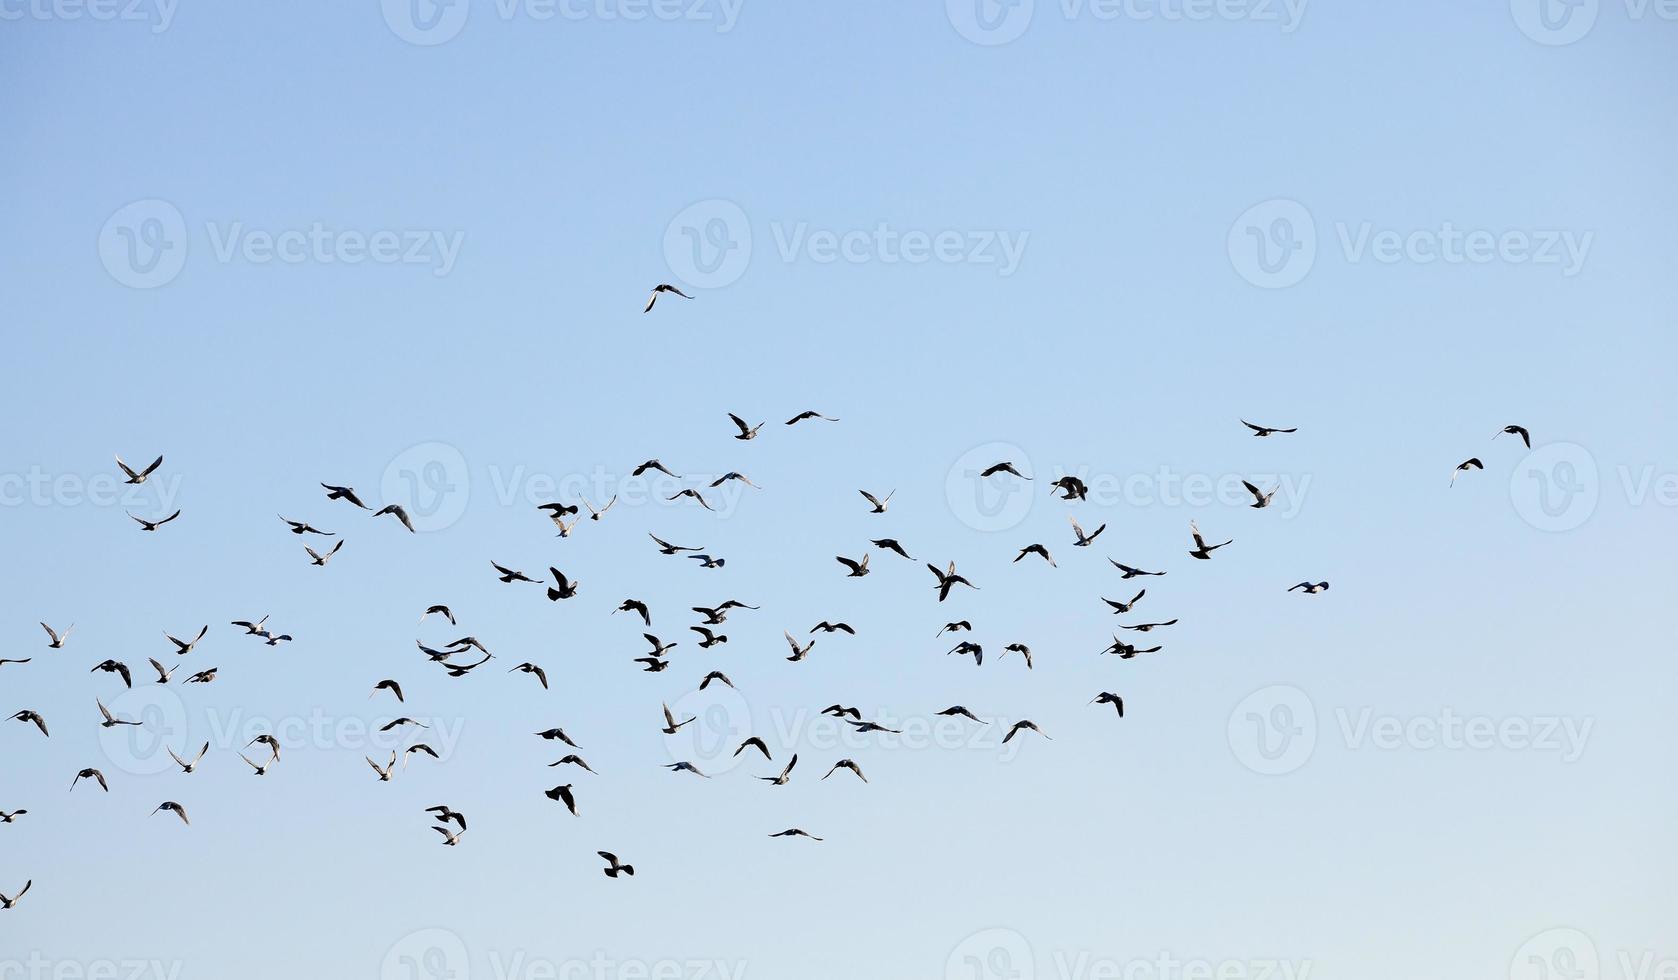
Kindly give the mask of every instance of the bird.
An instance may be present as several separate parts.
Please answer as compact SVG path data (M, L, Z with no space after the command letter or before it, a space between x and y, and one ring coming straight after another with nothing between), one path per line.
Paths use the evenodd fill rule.
M868 513L875 514L882 514L887 512L887 506L890 500L895 493L895 489L888 493L884 499L878 498L873 494L866 490L859 490L859 493L871 504L873 509Z
M785 837L804 837L819 842L825 839L815 836L800 828L790 828L777 833L767 835L772 838Z
M1503 427L1493 436L1494 440L1498 435L1507 434L1519 436L1527 450L1531 448L1530 432L1525 428L1519 425L1511 424Z
M969 710L965 706L959 705L954 705L936 713L938 716L955 717L963 717L980 724L986 724Z
M0 893L0 909L12 909L17 903L29 890L32 885L32 878L25 883L21 890L14 896L9 897ZM21 813L26 811L17 811Z
M247 743L247 747L259 744L269 748L271 753L271 759L277 761L280 755L280 744L277 738L271 734L259 734Z
M842 768L850 770L863 782L868 782L857 763L847 757L836 762L822 778L824 780L830 776L836 771Z
M661 539L656 536L649 533L648 535L657 545L661 554L668 555L676 555L681 552L686 551L698 552L703 550L702 546L699 548L675 545Z
M18 664L23 664L31 662L33 658L0 658L0 666L11 663Z
M707 673L700 683L698 689L702 691L706 689L711 682L716 681L721 683L731 688L736 687L731 680L721 671L714 670Z
M42 621L41 626L49 636L49 649L62 649L64 645L74 628L74 622L60 634Z
M428 755L434 759L440 760L440 756L432 747L425 743L415 743L407 748L403 753L403 766L406 767L409 758L416 753L422 753Z
M51 736L43 717L36 711L29 709L23 709L10 716L10 720L16 720L22 722L35 724L44 736Z
M1041 731L1041 729L1033 722L1029 720L1022 720L1015 723L1009 730L1002 740L1004 744L1011 740L1017 733L1023 730L1028 730L1036 733L1047 739L1053 740Z
M859 561L840 556L835 556L836 560L850 570L847 577L862 577L868 574L869 554L865 553Z
M756 438L764 423L761 422L754 426L749 426L742 418L730 412L729 417L740 432L733 437L741 441L748 441Z
M546 672L539 666L529 662L523 662L508 671L509 672L522 672L535 676L545 691L549 687Z
M654 635L649 633L644 633L643 638L647 640L652 646L652 656L657 657L661 657L668 651L679 645L679 642L664 643L661 639ZM716 623L722 620L715 620Z
M672 501L685 497L690 497L699 503L702 507L708 511L715 510L703 497L698 490L691 488L685 488L666 498L667 500Z
M142 722L116 718L103 703L100 699L96 698L96 704L103 718L101 728L110 728L120 726L142 726Z
M769 777L755 777L761 780L768 782L772 785L784 785L789 781L791 772L796 765L798 758L798 754L794 753L787 764L777 776Z
M667 669L669 665L667 661L654 656L634 658L634 662L645 664L642 671L647 672L660 672Z
M972 626L970 621L964 620L947 623L939 630L935 637L944 635L944 633L948 632L952 633L964 631L972 631Z
M548 764L548 767L555 767L568 764L577 766L580 768L593 774L595 772L580 756L573 754L567 754L557 761L553 763Z
M670 769L673 772L690 772L698 776L705 778L710 778L690 762L683 761L679 761L674 763L664 765L664 768Z
M288 642L294 640L290 634L276 634L268 633L263 635L265 644L272 647L278 646L282 642Z
M710 483L709 487L714 489L729 481L735 481L742 482L756 489L762 489L759 486L743 474L736 471L731 471L722 475Z
M167 517L156 521L149 521L139 517L129 512L128 515L135 521L140 524L143 531L152 532L156 531L163 525L175 520L180 516L181 512L178 508L176 511Z
M190 762L182 759L170 746L166 746L166 750L170 756L181 769L183 774L191 774L208 751L209 744L206 740L197 754Z
M374 513L374 517L388 515L394 516L410 533L415 533L415 529L405 509L397 504L389 504Z
M675 735L683 727L695 721L697 717L692 717L680 722L676 721L667 703L662 705L665 724L661 731L666 735Z
M752 736L745 739L734 752L733 756L738 757L746 748L751 747L758 749L767 761L773 761L769 750L762 738L756 736Z
M1115 708L1118 717L1124 718L1124 702L1122 697L1116 694L1109 692L1101 692L1089 703L1094 704L1112 704Z
M540 580L531 578L524 573L501 565L492 560L491 564L498 574L499 581L503 583L524 582L536 583Z
M117 464L126 476L125 484L136 485L145 483L147 478L161 466L164 457L160 455L149 465L142 470L137 472L126 464L119 455L115 457Z
M1167 573L1161 572L1145 571L1116 561L1108 557L1109 563L1122 572L1122 578L1127 580L1133 578L1141 576L1162 576Z
M366 761L378 776L379 782L387 782L391 780L397 763L397 754L393 751L388 763L382 767L370 757L364 757Z
M666 283L662 283L655 286L643 311L644 314L650 312L653 308L661 294L669 294L690 300L694 298L674 286Z
M979 589L964 577L956 573L956 565L953 560L949 563L947 571L941 571L935 566L929 563L925 566L938 578L937 589L940 603L946 600L952 587L957 584L962 584L974 589Z
M465 831L452 832L447 828L442 826L434 825L431 828L440 833L444 838L442 842L444 846L458 846L459 840Z
M282 521L288 525L291 532L297 535L302 535L308 533L325 536L332 536L334 532L327 532L319 529L304 521L296 521L286 518L282 515L277 515Z
M1113 636L1113 644L1100 653L1105 654L1112 653L1117 655L1122 659L1132 659L1138 655L1157 652L1163 648L1157 645L1151 648L1140 649L1119 639L1116 635Z
M453 809L447 805L436 805L425 808L425 812L431 813L438 822L443 823L454 821L463 832L466 828L466 820L463 813Z
M456 654L462 652L460 649L449 649L441 650L428 647L420 641L416 640L416 644L421 651L433 662L444 662Z
M1060 499L1068 501L1087 499L1088 488L1084 481L1075 476L1066 475L1052 482L1050 487L1061 491Z
M871 544L876 547L894 552L906 559L913 560L907 553L902 546L897 540L891 538L871 539Z
M374 686L369 698L381 690L388 690L396 697L399 702L404 702L405 700L400 684L396 680L387 678L379 681Z
M438 604L427 607L420 618L420 623L432 614L440 614L452 625L456 625L456 619L450 608L446 605Z
M260 765L247 757L243 753L239 753L240 758L244 760L253 770L254 774L258 776L262 776L266 775L268 769L274 760L272 759L266 761Z
M1011 643L1004 647L1003 658L1010 652L1017 652L1021 654L1029 670L1033 668L1032 653L1029 647L1022 643Z
M882 732L892 734L902 734L901 730L893 729L873 721L865 721L859 720L855 721L847 720L847 724L851 725L854 731L860 734L872 732Z
M589 512L589 519L596 522L600 521L604 514L608 512L615 504L618 496L614 494L612 498L607 501L605 505L597 509L588 501L586 497L579 497L583 505Z
M826 416L818 412L811 410L806 410L799 413L785 423L786 426L791 426L801 421L812 419L820 419L832 422L836 422L840 419Z
M702 649L708 649L716 645L727 643L729 639L726 635L714 632L705 626L690 626L689 629L699 634L702 640L697 645Z
M571 598L577 595L579 583L568 580L566 576L555 567L550 566L549 571L556 581L558 587L549 587L546 591L547 598L551 601Z
M1019 472L1011 461L1004 461L993 464L985 469L979 474L981 478L988 478L999 473L1005 473L1029 481L1031 478L1025 476Z
M852 719L861 720L861 715L859 709L852 707L848 707L837 704L833 704L821 710L820 714L839 718L846 718L847 716Z
M106 659L90 669L89 673L102 671L119 675L127 688L132 688L132 679L130 671L127 665L112 659Z
M620 874L633 876L635 872L632 865L621 863L615 854L605 851L597 851L598 856L605 860L609 865L602 870L608 878L617 878Z
M1178 620L1174 618L1167 621L1155 623L1148 623L1129 625L1120 624L1119 628L1129 630L1141 632L1149 632L1158 627L1163 627L1176 624Z
M580 748L565 732L562 728L555 727L534 734L545 740L557 740L574 748Z
M579 506L555 502L536 505L538 509L548 512L548 516L556 521L564 516L578 514Z
M1188 554L1192 557L1203 560L1209 560L1213 551L1232 543L1232 539L1216 545L1207 545L1195 522L1191 520L1191 532L1196 548Z
M1483 470L1484 467L1482 461L1477 457L1472 457L1459 464L1454 468L1451 479L1451 483L1453 486L1458 475L1465 473L1470 470Z
M1146 593L1146 589L1142 589L1128 601L1114 601L1103 597L1102 601L1111 607L1114 615L1129 613L1134 606Z
M176 648L176 655L184 655L192 651L200 640L207 634L208 627L206 623L200 630L196 636L190 641L183 641L165 632L165 636Z
M467 635L450 642L447 646L453 648L460 648L455 652L460 652L470 648L476 648L486 656L486 658L490 655L490 651L474 636Z
M682 479L680 475L674 473L664 466L659 459L653 458L642 463L633 468L631 476L639 477L649 470L656 470L674 479Z
M1263 492L1251 482L1243 480L1242 485L1254 498L1254 502L1249 506L1253 509L1262 509L1269 506L1278 488L1273 488L1268 492Z
M627 598L618 607L613 610L613 614L620 612L631 612L636 613L643 619L644 625L650 627L651 623L650 616L650 611L645 602L632 598Z
M1281 433L1285 434L1297 432L1297 428L1278 428L1256 425L1247 421L1242 418L1241 424L1253 431L1254 437L1267 437L1273 434Z
M563 784L544 791L544 795L551 800L562 802L573 816L577 815L576 803L571 784Z
M9 824L15 822L16 818L23 815L27 815L29 811L26 809L19 809L14 811L9 811L0 810L0 824Z
M687 555L686 557L700 562L702 568L720 568L726 566L726 559L712 556L708 554L701 553L697 554Z
M792 653L786 660L793 662L798 662L806 658L817 641L813 639L803 646L788 632L784 631L784 635Z
M310 556L312 565L324 567L327 563L342 547L344 543L344 539L339 539L332 548L324 553L317 552L311 547L305 546L306 553Z
M405 725L410 725L427 730L430 726L410 717L402 716L393 719L380 727L379 732L387 732Z
M856 630L848 624L843 622L834 623L824 620L809 630L812 634L819 631L826 633L841 632L851 635L856 635Z
M1315 583L1307 582L1302 582L1290 587L1287 591L1303 590L1304 594L1311 595L1315 595L1320 593L1329 589L1329 583L1326 581Z
M180 818L183 823L190 826L190 822L186 810L180 803L173 801L165 801L152 811L152 816L161 811L172 812Z
M963 641L945 653L947 656L951 654L964 655L971 655L975 658L975 666L982 666L983 656L983 649L981 645L971 641Z
M1016 564L1028 554L1036 554L1043 558L1051 567L1057 567L1056 563L1044 545L1036 542L1021 549L1013 561Z
M267 634L264 625L269 617L265 615L259 620L254 622L242 620L240 621L232 621L230 624L245 630L246 635L253 635L262 636Z
M1086 534L1075 518L1069 516L1068 518L1076 536L1075 547L1087 547L1106 529L1106 523L1101 524L1093 533Z
M72 792L79 780L86 778L96 781L104 792L109 792L108 784L102 772L98 769L89 767L81 769L73 780L71 788Z
M327 491L327 499L332 500L342 499L359 508L366 510L370 508L360 500L353 488L345 486L338 486L323 483L319 484Z

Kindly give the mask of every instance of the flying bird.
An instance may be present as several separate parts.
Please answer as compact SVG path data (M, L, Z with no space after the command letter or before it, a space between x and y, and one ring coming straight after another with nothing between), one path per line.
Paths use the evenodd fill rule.
M681 761L662 766L674 772L690 772L698 776L705 778L710 778L690 762Z
M360 500L356 493L352 488L345 486L335 486L322 483L320 484L327 492L327 499L332 500L342 499L355 506L365 510L370 508Z
M503 583L523 582L536 583L540 580L531 578L524 573L501 565L492 560L491 564L498 574L499 580Z
M853 772L854 775L862 781L866 783L868 782L857 763L847 758L837 761L822 778L824 780L830 776L836 771L842 768Z
M1108 561L1117 569L1121 571L1123 579L1129 579L1141 576L1162 576L1166 574L1165 572L1158 572L1146 571L1121 563L1109 558Z
M397 754L393 750L389 761L386 765L382 766L369 757L364 757L366 761L378 776L379 782L387 782L391 780L397 765Z
M115 717L103 703L100 699L96 698L96 704L103 718L101 728L110 728L120 726L141 726L143 722L122 719Z
M1291 592L1297 590L1301 590L1308 595L1315 595L1320 593L1329 589L1329 583L1326 581L1316 583L1312 583L1308 582L1302 582L1290 587L1287 591Z
M1455 467L1452 474L1451 481L1452 486L1458 476L1471 470L1483 470L1484 467L1482 462L1477 456L1466 460Z
M1068 501L1087 499L1088 487L1082 480L1074 476L1066 475L1052 482L1051 487L1061 491L1060 499Z
M466 820L463 813L453 809L447 805L435 805L425 808L425 812L431 813L439 823L446 823L453 820L463 832L466 828Z
M1075 519L1069 515L1069 520L1076 536L1075 547L1087 547L1106 529L1106 523L1101 524L1093 533L1087 534Z
M938 578L937 589L940 603L946 600L952 587L957 584L962 584L974 589L979 588L964 577L956 573L956 565L953 560L949 562L948 571L941 571L935 566L929 563L925 566Z
M1278 428L1256 425L1247 421L1242 418L1241 424L1253 431L1254 437L1267 437L1273 434L1281 433L1285 434L1297 432L1297 428Z
M1143 632L1149 632L1156 628L1174 625L1179 621L1175 618L1168 621L1153 623L1148 623L1129 625L1120 624L1119 628L1122 629Z
M784 631L784 635L792 653L786 660L793 662L798 662L806 658L817 641L812 639L802 647L790 632Z
M777 833L767 835L772 838L787 837L804 837L819 842L825 839L815 836L800 828L790 828Z
M938 716L957 717L963 717L980 724L986 724L969 710L965 706L959 705L954 705L936 713Z
M327 563L342 547L344 543L344 539L339 539L332 548L323 553L316 552L312 547L305 546L305 551L310 557L312 565L324 567Z
M1130 612L1135 605L1146 593L1146 589L1142 589L1128 601L1114 601L1103 597L1102 601L1111 607L1114 614L1122 614Z
M614 494L602 507L596 509L586 497L579 497L583 505L589 512L589 520L598 522L615 504L618 496Z
M21 890L14 896L9 897L0 893L0 909L12 909L17 903L29 890L32 885L32 878L25 883ZM26 811L17 811L21 813Z
M1053 567L1057 567L1056 563L1044 545L1036 542L1021 549L1013 561L1017 563L1029 554L1036 554Z
M34 710L28 709L23 709L10 716L10 720L16 720L22 722L35 724L44 736L50 736L44 718Z
M843 622L834 623L824 620L809 630L812 634L819 631L824 633L843 632L850 635L856 635L856 630L848 624Z
M613 610L613 615L617 612L632 612L637 614L643 619L644 625L650 627L650 611L646 603L636 599L630 598L624 600L618 607Z
M69 636L75 627L74 622L60 634L42 621L41 626L49 636L49 649L62 649Z
M181 512L178 508L176 511L167 517L156 521L149 521L139 517L129 512L128 515L135 521L140 524L143 531L152 532L156 531L163 525L175 520L180 516Z
M73 780L71 788L72 792L79 780L86 778L96 781L104 792L109 792L108 784L102 772L98 769L89 767L81 769Z
M575 597L580 583L568 580L566 576L555 567L550 566L549 571L556 581L558 587L549 587L546 591L547 598L551 601L555 601Z
M456 620L454 615L447 605L438 604L427 607L420 618L421 623L428 617L433 614L440 614L452 625L456 625Z
M595 772L580 756L573 754L567 754L557 761L553 763L548 764L548 767L556 767L562 765L574 765L592 774Z
M241 620L242 621L232 621L230 624L245 630L246 635L252 635L263 636L267 634L264 625L269 617L266 615L259 620L254 622Z
M713 481L709 485L712 489L719 487L726 482L731 481L735 481L742 482L756 489L762 489L743 474L736 471L731 471L724 474Z
M1021 479L1030 480L1031 478L1025 476L1019 472L1011 461L997 462L983 470L980 474L980 478L988 478L998 473L1006 473Z
M798 760L798 755L794 753L787 764L778 776L768 777L755 777L774 785L784 785L789 781L790 775Z
M1188 554L1192 557L1203 560L1209 560L1213 551L1232 543L1232 539L1216 545L1208 545L1205 541L1195 522L1191 520L1191 532L1196 548Z
M669 294L689 300L694 298L674 286L666 283L661 283L653 288L643 312L644 314L650 312L653 308L661 294Z
M274 762L272 758L259 765L259 764L250 759L242 753L238 753L240 758L244 760L253 770L255 776L262 776L266 775L269 768Z
M200 630L196 636L190 641L183 641L165 632L166 639L176 646L176 655L184 655L192 651L197 644L207 633L207 623Z
M730 418L739 431L733 438L742 441L748 441L756 438L764 423L761 422L754 426L749 426L742 418L732 413L728 413Z
M906 559L913 560L906 552L897 540L891 538L871 539L871 544L876 547L894 552Z
M712 681L717 681L731 688L735 687L732 681L721 671L714 670L707 673L700 683L698 689L702 691L706 689Z
M699 503L702 507L708 511L715 510L703 497L698 490L691 488L685 488L666 498L667 500L672 501L685 497L690 497Z
M701 553L684 556L690 559L695 560L700 562L703 569L720 568L726 566L726 559Z
M895 493L895 488L882 499L878 498L873 494L866 490L859 490L859 493L871 504L873 509L868 513L875 514L882 514L887 512L887 506L890 500Z
M1112 704L1115 708L1118 718L1124 718L1124 702L1122 697L1116 694L1109 692L1101 692L1089 703L1094 704Z
M576 803L571 784L563 784L544 791L544 795L551 800L562 802L573 816L577 815Z
M1249 506L1253 509L1262 509L1268 507L1279 488L1273 488L1268 492L1264 492L1249 481L1243 480L1242 485L1254 498L1254 502Z
M1526 448L1531 449L1530 434L1528 430L1520 425L1511 424L1503 427L1493 436L1494 440L1498 435L1507 434L1519 436Z
M574 748L580 748L562 729L555 727L535 734L539 737L545 740L557 740Z
M372 692L369 696L370 698L380 690L388 690L396 697L399 702L404 702L405 700L399 683L393 679L386 678L380 681L375 684Z
M1022 643L1011 643L1004 648L1002 658L1005 658L1008 653L1012 652L1016 652L1021 654L1029 670L1033 668L1032 652L1028 646Z
M727 643L729 639L726 635L714 632L705 626L690 626L689 629L699 634L702 640L697 645L702 649L708 649L716 645Z
M972 631L972 626L970 621L964 620L946 623L935 636L941 636L947 632L953 633L964 631Z
M666 555L675 555L680 552L687 551L697 552L704 549L692 547L674 545L657 537L649 533L649 536L658 546L660 553Z
M208 669L197 672L189 676L183 683L188 684L206 684L212 682L216 678L219 668L213 667Z
M1004 744L1011 740L1016 734L1023 730L1028 730L1036 733L1047 739L1053 740L1041 731L1041 729L1033 722L1029 720L1022 720L1015 723L1009 730L1002 740Z
M509 672L522 672L535 676L545 690L549 688L547 676L543 668L535 664L528 662L523 662L508 671Z
M649 470L655 470L675 479L681 479L681 475L675 474L663 465L659 459L655 458L646 461L633 468L631 477L639 477Z
M132 679L130 671L126 664L112 659L106 659L90 669L89 673L102 671L119 675L127 688L132 688Z
M389 504L374 513L374 517L388 515L394 516L410 533L414 533L415 529L405 509L397 504Z
M288 525L291 532L297 535L302 535L308 533L325 536L332 536L334 532L326 532L314 527L309 523L301 521L296 521L286 518L282 515L277 515L282 521Z
M617 878L620 874L633 876L635 872L632 865L620 863L619 859L613 853L604 851L597 851L598 856L605 860L608 866L603 869L604 874L610 878Z
M151 474L159 468L163 461L163 456L160 455L149 465L142 470L137 472L126 464L119 455L115 457L117 464L126 476L125 483L131 485L143 484Z
M840 556L835 556L836 560L850 570L847 577L862 577L867 575L869 571L868 566L869 556L866 552L860 561Z
M448 828L434 824L432 828L443 836L442 844L445 846L458 846L459 840L465 831L451 832Z
M820 419L836 423L839 419L826 416L820 413L810 410L806 410L796 415L784 424L790 426L804 420L813 419Z
M166 750L177 766L181 768L182 774L189 774L195 771L197 766L207 752L209 745L207 740L193 759L189 762L177 755L171 747L166 745Z
M662 705L665 724L661 731L666 735L675 735L683 727L695 721L697 717L692 717L680 722L676 721L667 703Z
M744 739L732 755L738 757L746 748L751 747L758 749L767 761L773 761L770 752L762 738L755 736Z

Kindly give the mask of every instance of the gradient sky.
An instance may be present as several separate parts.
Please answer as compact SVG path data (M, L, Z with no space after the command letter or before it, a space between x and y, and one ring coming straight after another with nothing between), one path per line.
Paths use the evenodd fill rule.
M38 708L54 733L0 723L0 808L32 811L0 831L0 892L35 889L0 919L0 976L81 975L133 961L192 978L656 976L714 960L751 978L1184 976L1158 958L1226 965L1255 980L1273 960L1344 978L1626 977L1625 965L1678 958L1670 536L1673 514L1678 22L1615 0L1558 13L1516 2L1262 6L1092 2L668 5L479 2L413 16L405 2L140 4L113 21L49 0L5 0L0 31L4 323L4 657L0 709ZM687 634L665 674L636 673L640 628L608 611L629 594L653 604L656 633L685 635L689 606L734 597L764 607L729 619L727 647L697 652ZM814 712L837 700L918 731L950 703L1003 723L1031 717L1053 740L941 726L934 737L840 743ZM364 726L399 712L368 689L395 676L447 755L375 781ZM1114 622L1096 598L1130 596L1104 557L1164 570L1137 613L1182 618L1148 659L1100 658ZM735 491L717 515L651 497L628 470L653 455L687 476L742 470L765 489ZM875 550L871 577L846 581L834 559L885 533L982 586L939 605L924 567ZM100 732L95 695L182 745L215 742L200 773L158 772L158 744ZM624 494L607 518L559 541L533 504L581 488ZM759 783L776 765L711 757L745 727L803 761L787 787ZM414 645L480 636L498 659L466 680L447 680ZM490 559L533 573L554 563L583 584L566 604L493 579ZM320 480L413 508L421 535L323 498ZM344 551L313 569L276 513L344 534ZM858 626L792 666L780 637L826 617ZM1506 732L1487 749L1435 744L1425 726L1448 716ZM529 734L555 724L570 731L599 776L543 768L561 754ZM144 664L205 622L212 631L165 689ZM277 725L285 758L258 781L232 753ZM142 493L119 499L112 454L168 461ZM658 734L663 700L722 733L696 746ZM470 815L460 848L443 849L420 808L446 801ZM1038 478L1013 494L969 475L1002 452ZM1275 508L1254 512L1224 488L1243 476L1286 481ZM971 618L986 663L945 656L939 625ZM646 532L725 556L720 571L657 555ZM296 642L273 650L225 625L265 613ZM1187 559L1189 520L1233 544L1207 564ZM1072 507L1046 495L1057 474L1080 473L1099 491ZM1093 549L1072 549L1066 514L1108 529ZM142 534L122 510L185 513L155 535ZM731 674L739 695L689 693L713 666ZM539 795L562 778L577 786L577 819ZM755 443L730 440L729 411L769 423ZM136 691L88 668L109 656L135 667ZM65 786L90 764L111 777L110 795ZM636 865L633 881L601 877L598 848ZM1060 567L1009 560L1033 540L1049 544ZM414 620L433 601L454 606L461 629ZM897 492L887 516L869 516L857 488ZM529 658L548 668L552 691L504 669ZM46 650L41 621L77 627L65 650ZM709 782L657 768L700 752ZM146 814L165 798L186 804L194 825ZM848 754L871 780L816 777ZM1103 689L1124 694L1127 718L1086 703ZM697 295L640 308L658 281ZM1494 431L1512 421L1532 429L1535 454ZM1239 417L1301 430L1257 441ZM1334 583L1315 598L1283 590L1305 578ZM1451 466L1472 455L1486 467L1449 485ZM180 677L213 665L215 684L182 689ZM781 426L806 407L843 420ZM996 654L1027 641L1036 669ZM796 824L826 841L766 839Z

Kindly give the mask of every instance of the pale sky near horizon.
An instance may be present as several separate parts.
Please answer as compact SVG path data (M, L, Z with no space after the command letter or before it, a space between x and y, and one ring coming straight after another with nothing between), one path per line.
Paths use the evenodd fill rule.
M1678 16L1641 0L1408 4L1055 0L842 4L512 0L259 4L0 0L0 77L5 83L0 284L11 361L0 488L7 571L0 669L0 713L38 709L53 733L0 721L0 811L31 811L0 829L0 895L35 884L0 920L0 978L145 975L196 978L886 977L997 980L1226 977L1655 980L1678 965L1670 535L1678 494L1673 438ZM496 653L484 670L452 681L413 648L470 633ZM640 621L610 611L628 595L649 601L657 635L681 640L667 672L639 673ZM376 781L392 740L372 729L406 713L440 752ZM727 646L698 651L688 608L729 598L763 607L729 616ZM534 504L581 495L618 505L559 540ZM537 575L555 564L582 585L566 603L494 579L491 560ZM322 480L410 508L420 534L323 496ZM1129 661L1099 655L1117 624L1178 617L1178 625L1127 637L1165 650ZM316 569L276 514L341 534L344 550ZM981 588L938 604L925 563L954 561ZM784 640L825 618L855 624L791 665ZM857 737L817 712L838 701L905 732ZM717 513L664 496L737 469L761 486L705 490ZM260 780L234 754L272 730L283 756ZM445 849L423 806L462 809L472 829ZM720 570L656 554L647 532L727 559ZM545 765L571 749L531 734L559 725L599 775ZM265 615L296 640L272 649L227 624ZM957 619L971 619L985 662L945 654ZM166 457L146 486L125 493L112 454L136 465ZM979 484L973 472L1006 457L1034 480ZM1190 520L1227 547L1206 563L1188 558ZM1091 499L1063 504L1046 487L1062 473L1083 477ZM206 743L204 766L184 776L160 752ZM661 736L660 702L700 719L677 739ZM1280 487L1272 508L1248 509L1242 479ZM775 763L729 754L746 733L765 738ZM868 551L871 575L847 580L833 557ZM597 849L636 865L634 879L605 879ZM100 730L95 697L144 731ZM756 441L735 442L728 412L766 423ZM415 621L435 601L453 606L460 626ZM133 668L135 689L91 667L109 657ZM1121 582L1107 557L1168 574ZM69 784L84 765L102 769L111 791ZM653 456L685 480L631 478ZM367 694L385 676L401 681L407 702ZM541 796L571 782L579 817ZM165 799L186 805L192 826L150 811ZM179 659L162 637L210 634ZM1239 419L1300 430L1255 440ZM152 517L183 515L150 535L122 513ZM693 295L642 306L661 281ZM1103 537L1075 549L1067 515ZM798 752L787 786L758 782ZM50 651L37 620L75 632ZM658 767L697 758L709 781ZM1024 717L1050 736L999 737ZM1102 607L1147 588L1130 617ZM846 756L868 775L819 777ZM896 495L872 516L857 489ZM693 689L714 668L739 688ZM507 668L541 663L552 689ZM958 703L987 725L938 718ZM897 537L913 563L868 544ZM1016 553L1044 542L1058 567ZM1126 717L1089 699L1120 692ZM807 408L841 420L782 423ZM795 825L825 840L769 839Z

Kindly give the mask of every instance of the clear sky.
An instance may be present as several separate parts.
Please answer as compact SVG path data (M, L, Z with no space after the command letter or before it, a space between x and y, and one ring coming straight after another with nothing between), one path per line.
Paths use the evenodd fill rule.
M1678 956L1671 533L1678 497L1673 417L1678 25L1658 4L1076 2L482 2L94 3L0 0L3 484L4 616L0 710L38 709L53 733L0 722L0 809L31 812L0 828L0 894L35 885L0 921L0 975L405 979L720 975L777 978L1265 977L1624 978ZM440 752L379 783L362 757L388 758L390 738L366 733L403 713ZM666 673L639 673L640 624L609 610L630 595L651 603L656 634L681 641ZM414 649L471 633L497 655L483 671L452 681ZM562 541L533 505L581 492L620 503ZM727 646L697 651L687 608L733 597L763 608L729 617ZM1100 657L1116 623L1175 618L1152 657ZM421 534L323 497L320 480L410 507ZM494 579L489 561L581 580L566 603ZM660 495L736 469L761 486L716 492L716 514ZM316 569L276 513L343 535L343 551ZM782 636L828 618L855 624L791 665ZM981 588L938 605L924 563L953 560ZM837 701L906 733L856 737L815 714ZM543 767L564 749L530 733L563 725L598 774ZM421 808L442 802L469 815L461 846L445 849ZM272 730L283 758L260 780L233 753ZM655 553L646 532L726 558L719 570ZM265 614L295 642L272 649L226 625ZM971 619L986 660L946 656L954 619ZM164 467L125 496L111 455ZM1089 501L1051 500L1047 480L1070 472L1090 483ZM1006 457L1035 480L979 484L972 471ZM1190 519L1227 547L1208 563L1188 558ZM158 754L207 741L210 755L188 776ZM688 480L648 485L629 470L654 455ZM1245 508L1240 478L1283 487L1267 510ZM833 557L872 550L871 576L847 580ZM768 423L755 442L732 441L728 412ZM134 667L135 691L90 667L109 656ZM95 696L145 730L100 730ZM666 741L659 703L701 720ZM603 878L597 849L635 865L634 879ZM796 751L802 761L785 787L756 782ZM897 492L886 515L869 515L857 489ZM1106 557L1169 574L1122 583ZM749 730L777 761L728 755ZM461 626L415 621L435 601L453 606ZM82 766L102 768L111 792L69 784ZM123 511L154 519L180 507L181 519L147 535ZM1148 596L1125 618L1102 607L1141 586ZM1044 730L1000 745L999 729L1025 717ZM1011 558L1032 541L1047 544L1059 566ZM385 676L402 681L406 704L367 694ZM506 669L526 659L545 666L553 689ZM693 294L640 310L660 281ZM540 794L573 783L580 817ZM1074 549L1067 513L1104 536ZM192 826L149 811L165 799L186 805ZM1239 418L1300 430L1255 440ZM163 635L210 634L178 659ZM1087 702L1102 690L1124 695L1126 716ZM76 631L51 651L36 620ZM818 778L844 756L869 776ZM738 686L693 693L711 668ZM966 704L987 726L935 718ZM710 780L658 768L694 758ZM868 547L889 534L918 561ZM160 687L145 659L182 666ZM781 424L806 408L842 419ZM767 838L796 825L825 841Z

